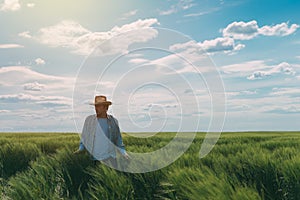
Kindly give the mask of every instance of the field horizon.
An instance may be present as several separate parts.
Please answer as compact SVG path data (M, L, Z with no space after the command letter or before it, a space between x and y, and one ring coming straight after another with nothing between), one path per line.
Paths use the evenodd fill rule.
M240 130L242 131L222 131L221 134L236 133L300 133L300 130L248 130L250 131L244 130ZM31 133L35 134L36 133L54 133L77 134L81 134L79 133L68 131L3 131L1 132L0 130L0 134L5 133L3 134L10 133L27 133L27 134ZM175 133L178 131L169 131L153 132L149 131L145 132L132 132L127 131L122 133L142 133L140 134L149 133ZM191 133L214 133L214 131L207 132L203 131L180 131L180 133L186 133L184 132Z

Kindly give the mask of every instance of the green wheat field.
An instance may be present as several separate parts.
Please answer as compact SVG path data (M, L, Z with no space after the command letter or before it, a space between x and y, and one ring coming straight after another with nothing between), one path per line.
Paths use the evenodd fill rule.
M78 148L79 135L69 133L0 133L0 193L1 199L25 200L56 199L192 199L197 200L202 199L223 200L232 199L238 200L255 199L295 199L300 199L300 132L241 132L237 133L223 133L214 148L206 157L199 159L199 152L205 133L198 133L190 148L177 160L170 165L157 171L145 173L127 173L118 171L101 164L95 165L86 153L77 155L72 153ZM123 138L128 152L149 152L161 148L171 141L176 133L160 133L150 138L144 138L130 137L123 133Z

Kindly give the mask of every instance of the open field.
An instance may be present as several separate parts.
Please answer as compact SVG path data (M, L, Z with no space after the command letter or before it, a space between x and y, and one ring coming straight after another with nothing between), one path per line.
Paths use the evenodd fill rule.
M198 133L192 145L179 159L167 167L157 171L139 174L134 174L116 171L102 165L94 165L87 154L74 155L72 152L78 148L79 137L77 134L63 133L0 133L0 195L2 199L103 199L227 199L300 199L300 132L243 132L241 133L223 133L213 149L206 157L199 159L199 152L205 133ZM141 138L129 137L124 134L124 142L128 151L135 152L149 152L161 148L171 140L175 133L161 133L149 138Z

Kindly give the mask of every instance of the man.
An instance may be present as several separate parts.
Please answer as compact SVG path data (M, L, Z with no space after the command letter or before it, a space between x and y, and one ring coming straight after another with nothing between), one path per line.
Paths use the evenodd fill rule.
M105 96L95 96L95 100L93 104L95 107L96 114L88 116L85 120L80 142L79 149L73 153L78 153L82 152L86 150L90 153L95 161L100 161L105 163L115 168L117 167L116 157L116 153L115 149L118 149L121 154L128 160L129 156L126 151L123 143L121 134L117 119L112 116L107 114L108 107L113 103L107 100Z

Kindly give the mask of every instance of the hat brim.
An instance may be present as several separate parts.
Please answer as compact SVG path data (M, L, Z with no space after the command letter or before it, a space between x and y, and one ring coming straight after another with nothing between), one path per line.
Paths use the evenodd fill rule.
M112 105L112 102L108 101L104 102L100 102L94 103L90 103L90 105Z

